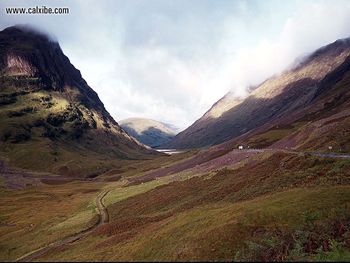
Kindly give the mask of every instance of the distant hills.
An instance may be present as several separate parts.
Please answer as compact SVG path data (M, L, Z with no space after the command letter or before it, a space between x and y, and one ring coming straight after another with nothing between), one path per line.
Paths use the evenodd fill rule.
M123 120L119 121L120 126L130 135L132 136L142 143L151 147L156 148L163 144L170 142L173 137L177 134L178 130L175 126L150 119L142 118L130 118Z
M258 148L271 146L281 140L280 146L296 148L301 147L313 149L324 149L331 145L342 151L350 150L347 141L349 141L349 92L350 64L350 39L341 39L317 50L292 69L287 70L279 75L271 77L253 89L247 98L241 99L228 94L213 105L211 109L189 127L177 135L170 143L163 145L165 147L181 149L207 147L230 141L231 145L235 147L239 144Z
M71 175L84 174L84 168L88 174L95 170L102 173L102 163L109 159L134 159L147 158L157 153L143 145L128 135L108 113L94 90L90 88L79 72L63 53L58 43L53 41L43 34L24 27L10 27L0 32L0 116L1 120L0 127L0 150L12 163L20 167Z

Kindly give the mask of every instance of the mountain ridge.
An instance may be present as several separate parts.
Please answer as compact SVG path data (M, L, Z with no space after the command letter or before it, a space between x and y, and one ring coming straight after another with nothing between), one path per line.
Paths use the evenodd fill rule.
M210 115L210 110L188 128L181 132L169 143L163 146L166 147L183 149L190 148L207 147L225 142L241 135L287 113L305 106L312 102L321 92L321 86L325 87L322 83L326 82L325 77L343 63L350 54L350 38L338 40L315 51L295 67L284 71L280 75L275 75L260 84L245 99L235 103L231 100L233 106L224 112L217 118L208 118ZM211 109L215 109L215 106L221 103L225 104L226 95L213 105Z

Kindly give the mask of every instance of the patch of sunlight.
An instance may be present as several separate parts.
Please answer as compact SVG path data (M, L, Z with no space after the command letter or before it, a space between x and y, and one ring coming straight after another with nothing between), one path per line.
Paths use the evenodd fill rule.
M225 95L225 96L212 106L212 107L204 116L204 118L209 118L213 119L221 117L224 113L228 111L234 107L239 105L240 104L244 101L244 98L237 97L233 95L230 93L229 93Z
M114 203L119 202L126 199L151 190L155 188L160 185L166 184L165 180L154 180L148 182L142 183L138 185L134 185L126 187L119 187L110 191L105 197L104 200L104 204L107 206Z
M298 81L302 81L307 76L308 79L320 80L324 78L331 68L335 68L345 61L346 57L349 55L349 51L345 51L334 58L333 56L331 60L327 57L320 60L314 61L303 66L301 68L283 72L282 74L276 76L269 79L262 84L251 94L253 98L262 99L270 99L275 97L282 93L289 85L294 83Z
M131 197L150 191L154 189L159 186L165 185L172 182L178 181L182 181L190 179L194 177L203 176L208 174L206 173L201 173L190 170L188 171L184 171L166 176L157 178L151 181L142 183L137 185L126 186L125 182L115 186L116 187L107 194L104 199L104 204L107 206L117 202L119 202Z
M88 223L93 217L95 214L93 210L89 209L78 213L72 217L71 217L60 223L56 225L51 228L53 230L59 230L71 228L78 226L84 225Z
M50 110L51 111L56 112L63 111L69 106L69 102L65 99L61 97L55 96L52 99L52 103L54 104Z

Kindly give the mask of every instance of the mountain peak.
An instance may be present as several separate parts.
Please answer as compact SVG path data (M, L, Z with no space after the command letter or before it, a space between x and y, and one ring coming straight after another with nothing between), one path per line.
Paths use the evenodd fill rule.
M57 39L52 35L51 35L47 32L28 24L19 24L5 28L2 32L3 33L13 37L31 38L35 40L36 41L40 41L40 40L44 41L48 41L59 44L58 43Z
M64 55L57 41L53 40L49 35L25 25L20 25L18 26L10 27L0 32L1 49L0 54L0 69L3 75L12 76L20 76L41 77L49 89L59 90L63 89L65 85L74 85L77 81L81 81L81 76L80 71L75 68L70 62L68 58Z

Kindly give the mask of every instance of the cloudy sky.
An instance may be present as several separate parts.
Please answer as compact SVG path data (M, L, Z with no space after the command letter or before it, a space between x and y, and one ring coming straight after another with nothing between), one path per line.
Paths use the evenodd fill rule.
M181 128L185 128L205 113L215 102L229 91L239 96L245 96L247 87L257 84L273 74L282 70L292 63L298 57L304 56L319 47L337 39L350 36L350 1L306 1L288 1L194 0L118 0L114 1L102 0L66 0L49 1L19 0L13 1L1 0L0 5L0 29L16 24L31 24L55 36L65 53L80 71L91 87L97 92L108 110L116 120L132 117L146 117L174 124ZM32 7L44 5L50 7L70 7L70 15L6 15L4 7Z

